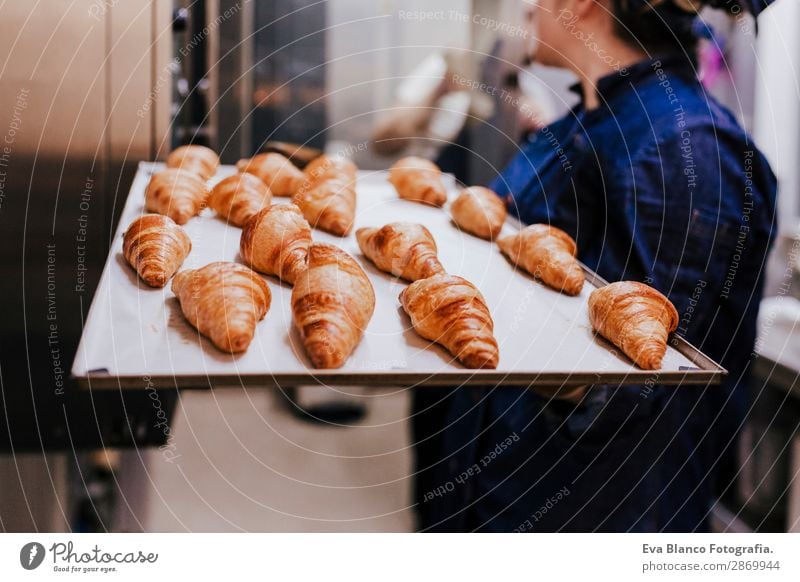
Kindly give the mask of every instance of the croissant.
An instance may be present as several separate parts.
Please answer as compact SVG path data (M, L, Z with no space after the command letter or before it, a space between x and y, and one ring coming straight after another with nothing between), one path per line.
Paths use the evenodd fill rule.
M250 159L240 160L237 164L237 169L241 172L253 174L264 182L270 189L275 196L284 197L291 197L305 181L305 175L288 159L279 153L267 153L257 155Z
M648 370L659 369L666 350L669 333L674 332L679 322L678 313L670 300L653 288L638 282L625 281L610 284L592 292L588 301L590 321L595 330L618 347L641 368Z
M283 281L293 284L301 271L305 268L307 253L312 241L310 226L296 206L292 204L276 204L259 212L245 224L240 241L240 252L245 262L255 270L265 274L278 276Z
M506 206L497 194L487 188L479 187L471 187L462 191L451 206L451 213L453 220L458 227L474 235L487 240L494 240L501 232L507 216Z
M191 218L199 214L204 207L208 196L208 191L205 181L195 174L181 169L170 168L153 175L145 191L146 210L168 216L178 224L183 225Z
M312 185L329 179L340 178L355 182L358 169L354 163L346 158L339 156L333 156L323 155L316 158L305 167L304 172L306 179L306 183Z
M446 189L441 179L441 171L436 164L424 159L416 157L406 157L395 163L389 170L389 180L396 189L400 198L440 207L444 205L447 199Z
M219 158L215 152L209 148L197 145L185 145L177 148L171 152L167 158L166 162L167 168L178 168L196 174L204 181L208 180L215 174L220 163Z
M375 293L369 280L361 268L351 256L333 245L315 243L309 248L307 269L296 279L291 301L294 323L300 334L305 349L315 368L329 369L341 367L358 344L373 314L375 306Z
M293 197L293 201L300 209L304 216L312 226L335 235L344 237L348 235L352 229L355 218L356 204L356 193L353 184L349 181L338 178L321 182L307 189L303 188Z
M181 227L168 217L157 214L145 214L133 221L126 230L123 241L123 254L126 260L149 286L161 289L180 267L192 248L191 240Z
M575 257L576 245L573 239L563 231L555 227L543 224L536 224L527 227L516 234L501 238L496 242L501 250L515 265L519 266L551 287L570 295L577 295L581 292L585 278L582 268Z
M405 223L393 223L380 228L362 228L357 231L356 235L360 249L379 269L411 281L427 278L440 273L444 273L444 269L437 256L437 248L434 238L426 227L419 224Z
M271 293L265 282L249 268L230 262L214 262L200 269L179 272L172 281L172 290L178 298L185 317L199 332L208 337L222 351L236 353L245 351L253 339L257 322L264 318L271 305Z
M441 274L412 283L400 295L400 301L403 308L410 317L415 331L424 338L442 345L466 367L471 369L496 368L499 360L499 348L493 333L493 321L483 296L473 284L458 276Z
M251 174L240 173L221 180L212 190L208 202L209 206L230 223L239 227L243 226L247 220L259 212L263 208L270 205L272 196L271 192L264 182Z

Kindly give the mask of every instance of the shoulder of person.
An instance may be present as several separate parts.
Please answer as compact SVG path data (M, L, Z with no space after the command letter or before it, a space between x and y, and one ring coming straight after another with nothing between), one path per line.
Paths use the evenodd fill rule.
M635 150L631 151L631 164L662 161L666 163L675 160L675 155L682 162L681 167L702 161L701 171L712 172L722 167L741 167L749 160L757 159L761 162L763 157L753 140L741 126L726 111L710 112L711 106L704 112L692 111L675 113L670 123L663 122L653 129L653 139L639 141ZM664 168L667 173L677 168Z

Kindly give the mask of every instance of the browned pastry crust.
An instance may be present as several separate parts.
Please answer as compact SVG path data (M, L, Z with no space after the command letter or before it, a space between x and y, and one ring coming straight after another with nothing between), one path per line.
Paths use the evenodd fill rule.
M666 351L668 337L677 327L679 320L678 313L668 298L650 286L638 282L624 281L607 285L592 292L588 301L590 321L595 330L618 347L641 368L648 370L659 369Z
M375 305L375 295L372 285L363 270L349 254L332 245L315 243L308 250L308 268L297 278L292 294L293 321L300 334L305 349L315 368L328 369L341 367L359 343L374 311Z
M456 225L463 230L486 240L494 240L501 232L507 216L506 206L497 194L487 188L481 187L473 187L463 190L451 206L451 215Z
M292 285L301 271L305 269L308 250L312 243L311 228L295 204L276 204L259 212L245 224L240 241L240 252L244 261L254 269L262 273L275 276Z
M239 227L243 226L246 221L271 203L272 195L267 185L254 175L246 173L241 173L228 177L219 182L212 190L208 202L209 206L230 223Z
M447 200L447 192L441 177L441 171L437 165L427 160L417 157L406 157L395 163L389 170L389 180L397 191L400 198L439 207L443 206Z
M324 180L308 188L303 188L293 197L293 201L299 208L312 227L317 228L332 234L343 237L348 235L353 227L356 209L356 191L352 182L343 178Z
M126 230L123 241L123 254L126 260L149 286L159 288L164 287L170 278L174 275L190 252L192 247L191 240L181 227L168 217L157 214L145 214L133 221Z
M172 281L172 290L178 298L185 317L201 333L209 338L222 351L236 353L246 351L254 336L257 322L264 318L271 305L271 292L263 280L249 268L232 262L214 262L200 269L179 272Z
M237 164L237 169L241 172L253 174L263 181L270 189L273 195L281 197L292 197L303 183L305 179L303 172L293 165L291 161L279 153L266 153L257 155L250 159L240 160Z
M310 162L304 170L306 178L306 184L313 185L326 180L333 179L346 179L352 182L356 180L358 168L353 162L346 158L339 156L334 156L322 155Z
M410 281L414 281L430 277L436 274L443 273L444 269L438 258L435 240L427 228L420 224L400 223L387 224L381 228L362 228L357 231L356 235L360 249L379 269Z
M147 211L169 216L178 224L183 225L191 218L199 214L204 207L209 193L205 181L195 174L184 170L170 168L157 173L152 176L145 193L146 207Z
M411 283L399 296L403 308L410 317L415 331L424 338L441 344L466 367L471 369L496 368L499 360L499 350L497 342L493 335L493 320L482 294L473 284L460 277L445 274L441 274Z
M355 217L357 167L351 161L339 156L322 155L311 162L304 171L306 178L303 184L295 193L293 200L301 210L306 218L314 227L339 236L346 236L351 231Z
M527 227L516 234L501 238L497 243L501 250L515 265L519 266L551 287L570 295L577 295L581 292L585 278L582 268L575 257L576 245L573 239L563 231L555 227L543 224L536 224Z
M214 176L220 163L219 158L215 152L209 148L197 145L185 145L177 148L170 153L166 161L167 168L176 168L196 174L204 181L209 179Z

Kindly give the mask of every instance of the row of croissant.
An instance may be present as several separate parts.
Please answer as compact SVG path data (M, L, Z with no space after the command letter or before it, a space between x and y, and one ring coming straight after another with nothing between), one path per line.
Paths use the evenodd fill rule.
M314 368L340 368L360 342L375 309L375 294L370 280L355 259L337 246L313 242L311 226L343 237L351 232L355 218L356 168L351 161L322 155L301 171L281 154L262 154L238 163L239 173L222 180L209 192L205 184L216 172L220 161L211 149L186 145L169 154L166 170L154 175L146 191L146 213L127 228L122 246L125 258L147 284L161 288L174 276L172 288L188 321L221 350L234 353L248 349L258 324L267 314L271 301L270 289L254 271L276 277L293 286L291 301L293 321ZM438 258L436 244L427 227L399 221L379 228L361 228L356 235L361 252L380 269L412 282L398 297L417 334L442 345L467 368L496 368L500 357L489 309L480 291L469 281L447 273ZM576 258L576 242L560 229L547 225L532 225L513 235L497 239L506 218L505 205L493 191L475 186L464 190L450 206L453 222L462 230L496 243L509 260L549 286L568 295L579 295L584 284L584 273ZM593 291L588 301L591 325L644 369L660 369L669 333L677 328L678 316L673 305L659 291L638 282L618 282ZM208 205L231 224L242 228L239 253L247 265L218 261L196 270L177 272L191 250L191 240L181 226ZM448 201L439 167L425 159L405 158L390 168L389 179L401 198L440 207ZM291 196L293 204L271 204L272 196Z

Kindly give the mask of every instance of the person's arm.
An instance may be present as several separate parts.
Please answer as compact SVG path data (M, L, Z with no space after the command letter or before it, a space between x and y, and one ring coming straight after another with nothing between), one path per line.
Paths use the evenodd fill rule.
M732 151L723 149L724 136L715 134L708 124L695 128L687 128L687 135L691 135L692 159L681 154L686 145L678 134L641 153L630 170L624 219L633 233L633 243L630 254L632 268L647 275L647 282L669 297L675 306L680 318L678 333L697 345L701 344L714 317L714 308L722 291L731 261L738 243L743 251L751 245L746 236L740 241L740 235L746 232L745 187L743 169L744 159L737 161Z
M436 111L435 105L444 93L445 83L443 83L439 90L426 96L423 100L412 105L399 103L393 106L391 111L375 125L372 136L373 148L378 154L388 156L400 153L409 145L409 140L423 135Z
M675 306L680 320L677 332L702 349L705 336L715 317L717 300L724 287L731 260L741 237L744 214L736 215L732 208L744 208L743 193L745 189L730 152L722 154L717 138L708 127L694 129L692 147L706 162L690 164L681 154L682 140L678 134L633 155L630 163L604 180L608 193L621 193L625 202L621 205L610 196L605 196L606 216L613 213L615 221L625 225L624 231L632 234L627 251L627 271L622 278L642 279L668 296ZM578 402L591 390L620 389L620 386L585 386L570 393L564 390L536 389L543 396ZM628 390L640 392L645 386L623 386ZM648 387L648 392L664 387Z
M389 156L398 154L408 147L410 139L422 136L436 112L436 104L445 95L452 90L452 76L448 70L447 61L443 55L437 52L426 58L403 82L398 89L396 100L390 111L377 121L372 133L373 148L379 154Z

